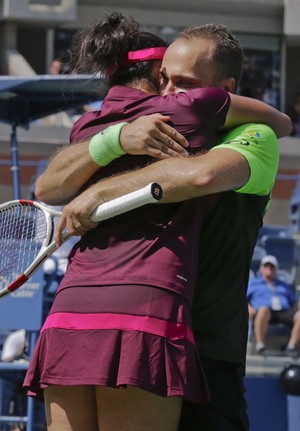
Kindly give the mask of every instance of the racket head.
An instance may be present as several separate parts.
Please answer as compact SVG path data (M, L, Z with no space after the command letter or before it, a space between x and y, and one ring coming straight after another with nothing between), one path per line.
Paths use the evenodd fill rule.
M49 211L37 202L30 200L14 200L0 205L0 297L15 290L22 285L28 280L28 275L27 270L38 257L51 241L53 226L53 218L50 211Z

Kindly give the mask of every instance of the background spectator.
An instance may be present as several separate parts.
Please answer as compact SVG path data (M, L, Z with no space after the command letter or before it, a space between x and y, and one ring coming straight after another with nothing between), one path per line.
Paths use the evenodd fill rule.
M300 91L297 91L296 93L294 102L292 107L289 111L288 114L290 117L292 121L293 125L293 130L291 134L291 136L293 136L300 137Z
M247 296L250 320L254 322L254 330L256 341L256 351L261 354L265 349L265 337L269 323L282 323L292 327L291 335L286 349L287 353L297 353L296 347L300 339L300 313L296 296L293 287L282 281L277 278L277 272L279 265L275 256L267 255L262 258L260 267L261 277L253 278L249 281Z
M52 62L49 69L49 74L52 75L59 75L63 73L63 70L64 66L62 60L58 59L60 58L54 58Z

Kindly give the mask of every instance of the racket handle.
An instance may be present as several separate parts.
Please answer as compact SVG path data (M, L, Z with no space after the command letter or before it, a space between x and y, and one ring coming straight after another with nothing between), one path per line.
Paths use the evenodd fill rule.
M163 195L162 189L160 185L156 183L150 183L149 185L143 188L120 197L104 203L97 207L91 216L91 220L94 222L102 221L150 203L153 203L161 199Z

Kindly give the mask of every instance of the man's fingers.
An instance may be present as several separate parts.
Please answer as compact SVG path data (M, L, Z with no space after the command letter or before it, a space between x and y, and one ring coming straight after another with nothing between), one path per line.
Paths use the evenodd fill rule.
M78 218L70 217L67 222L67 229L70 235L75 236L79 236L83 235L86 231L87 230L85 227Z
M81 222L77 217L73 217L72 215L64 215L64 214L60 217L55 233L54 238L57 245L59 247L62 243L62 235L65 230L72 236L81 236L87 232L87 230L92 229L97 225L91 222L89 227L88 227Z
M57 246L60 246L62 242L62 233L65 228L66 224L66 220L64 216L64 214L62 214L59 220L55 231L54 238L55 242Z

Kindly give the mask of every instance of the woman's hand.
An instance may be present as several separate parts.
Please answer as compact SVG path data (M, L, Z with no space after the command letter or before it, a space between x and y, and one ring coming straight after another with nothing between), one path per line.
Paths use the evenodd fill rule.
M178 132L172 127L166 123L170 121L170 117L159 114L154 114L147 116L143 116L124 126L121 131L120 136L121 145L125 152L132 155L139 155L144 154L155 158L162 159L170 157L188 157L188 153L185 148L189 146L188 141Z

